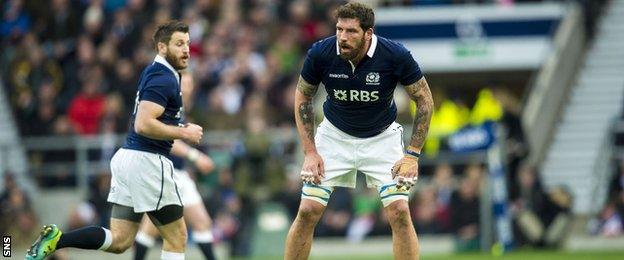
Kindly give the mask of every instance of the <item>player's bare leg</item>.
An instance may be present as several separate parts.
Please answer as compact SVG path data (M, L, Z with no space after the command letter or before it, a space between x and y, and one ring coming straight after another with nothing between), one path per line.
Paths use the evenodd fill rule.
M284 257L285 260L307 259L310 253L314 230L315 227L324 212L325 206L318 202L308 199L302 199L297 216L290 228L286 241Z
M110 224L110 228L112 235L112 244L105 251L113 253L120 254L124 252L131 247L134 241L134 238L138 230L139 226L139 222L134 222L127 220L121 219L111 218Z
M194 232L210 231L212 225L212 221L205 207L202 203L197 203L199 204L192 205L184 208L184 213L185 219L189 224Z
M195 242L200 248L206 259L215 259L212 250L213 237L211 232L212 222L203 203L197 203L184 208L184 214L185 222L188 222L193 231L193 237ZM153 246L155 238L159 237L159 231L153 223L145 216L142 221L139 234L136 238L137 245L134 259L145 259L148 248ZM140 247L144 247L141 251Z
M185 252L187 237L187 232L185 223L184 218L180 218L168 224L157 226L163 240L163 246L162 250L168 252L181 253Z
M60 231L56 225L45 225L39 237L27 252L25 259L30 260L42 260L51 255L58 249L69 247L94 250L97 249L118 254L125 252L132 244L134 236L138 229L139 223L121 219L111 218L110 230L101 227L91 226L71 231L64 234Z
M213 237L211 229L212 225L212 221L203 203L196 203L184 208L184 213L185 219L189 224L193 231L193 239L195 243L199 246L202 252L206 258L211 260L215 258L212 248Z
M397 200L390 204L384 209L392 230L394 259L399 260L412 260L419 259L419 245L418 240L411 218L408 203L404 200Z
M140 229L135 239L134 256L133 260L144 260L150 247L153 247L155 243L155 239L157 238L159 234L158 230L154 224L150 220L147 215L143 217L141 222Z
M146 216L144 217L143 218L140 227L140 232L145 234L152 238L157 238L159 234L159 232L155 225L148 219L150 218Z

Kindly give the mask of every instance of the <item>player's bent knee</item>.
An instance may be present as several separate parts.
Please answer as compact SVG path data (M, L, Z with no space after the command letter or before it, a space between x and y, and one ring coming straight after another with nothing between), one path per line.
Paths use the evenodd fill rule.
M319 220L322 215L325 206L321 205L321 204L310 201L303 201L302 199L302 202L299 208L298 214L298 218L303 221L307 223L315 223Z
M188 235L187 234L186 229L176 229L176 230L169 232L169 236L163 236L163 241L173 250L177 251L182 252L186 246L187 239Z
M387 210L388 218L390 223L396 225L412 225L411 221L409 205L406 201L399 200L401 201L396 201L387 206Z
M133 244L134 239L133 237L129 237L115 236L115 234L113 238L113 242L111 245L106 251L117 254L121 254L123 253L130 248Z

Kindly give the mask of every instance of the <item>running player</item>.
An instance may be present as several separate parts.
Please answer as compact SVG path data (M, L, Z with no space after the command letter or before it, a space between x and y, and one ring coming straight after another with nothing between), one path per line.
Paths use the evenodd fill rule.
M168 158L174 139L181 139L192 144L200 143L203 131L200 126L192 124L179 125L183 111L179 71L187 68L190 55L188 25L178 21L171 21L157 27L153 37L157 55L152 63L143 71L139 82L135 106L132 114L130 130L123 147L116 152L111 161L111 189L107 200L113 204L111 216L110 230L102 227L91 226L63 233L54 225L45 226L39 237L27 252L26 259L43 259L58 249L68 247L105 251L115 253L122 253L132 246L140 222L145 212L157 227L164 241L161 258L168 260L184 259L187 233L183 215L183 208L172 163Z

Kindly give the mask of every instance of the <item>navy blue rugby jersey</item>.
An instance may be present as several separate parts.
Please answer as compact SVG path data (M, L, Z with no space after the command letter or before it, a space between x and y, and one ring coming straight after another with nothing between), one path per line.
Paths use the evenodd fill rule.
M323 106L325 118L342 131L353 136L363 138L374 136L382 132L396 119L397 109L393 99L394 90L397 84L409 85L414 83L422 78L421 70L409 51L400 43L381 37L373 35L367 55L355 66L340 57L336 36L329 37L314 43L309 50L302 69L301 76L309 83L315 85L323 83L328 94Z
M163 114L157 118L161 122L168 125L180 125L183 113L182 94L180 84L180 74L162 57L157 55L153 63L146 67L140 77L134 109L130 121L129 133L123 148L143 151L161 154L165 156L169 154L174 140L159 140L150 138L137 134L134 129L134 123L139 102L144 100L153 102L160 105L165 108Z

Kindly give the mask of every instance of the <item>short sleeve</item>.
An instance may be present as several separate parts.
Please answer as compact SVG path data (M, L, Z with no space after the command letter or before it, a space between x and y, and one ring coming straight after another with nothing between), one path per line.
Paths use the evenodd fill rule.
M406 50L407 51L403 52L399 58L399 63L398 61L399 66L397 71L399 72L399 81L402 85L406 86L414 83L422 78L422 73L419 66L412 56L410 52Z
M301 73L302 78L307 82L313 85L318 85L321 81L321 77L318 66L318 59L317 55L318 43L315 43L308 51L305 59Z
M175 82L170 79L164 75L156 75L147 81L143 89L141 90L139 98L140 101L144 100L153 102L158 104L166 108L169 98L173 92Z

